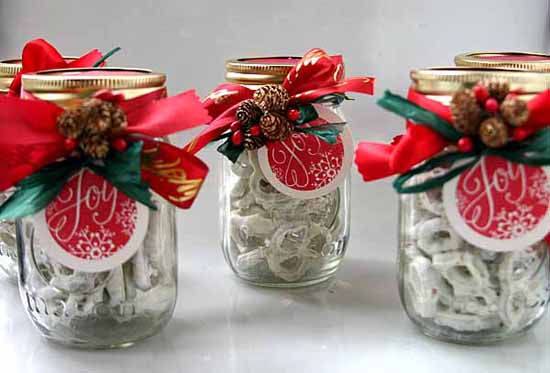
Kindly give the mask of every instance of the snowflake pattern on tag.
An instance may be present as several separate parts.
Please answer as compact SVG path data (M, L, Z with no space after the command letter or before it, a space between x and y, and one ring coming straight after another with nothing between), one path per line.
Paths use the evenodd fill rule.
M135 254L145 235L148 223L148 208L135 201L119 191L103 178L88 170L84 170L70 178L58 196L43 210L35 216L35 224L40 239L47 254L69 268L87 272L98 272L112 269L122 264Z
M495 251L508 251L525 248L544 238L550 231L550 176L548 168L517 164L498 157L490 156L483 158L476 164L455 178L445 184L443 192L445 210L452 227L470 243L485 249Z
M340 152L340 147L338 147L338 151L334 151L334 149L329 150L320 155L319 156L319 161L310 165L308 172L313 178L312 182L315 188L320 188L327 185L337 177L342 168L342 159Z
M136 226L137 220L137 209L135 201L130 200L126 200L121 203L121 210L116 213L116 223L121 225L122 229L122 233L130 237L134 231Z
M335 144L331 144L312 134L295 132L285 141L268 142L266 146L258 149L256 153L260 167L266 179L280 192L294 198L303 199L316 198L333 191L343 183L353 163L353 144L350 129L345 125ZM315 106L320 118L310 124L312 126L329 123L343 123L345 120L321 105L316 104Z
M109 257L116 252L116 247L113 241L114 233L103 226L99 227L99 231L91 231L89 226L86 226L76 233L77 241L75 244L69 244L68 247L74 255L80 258L91 260L96 260Z

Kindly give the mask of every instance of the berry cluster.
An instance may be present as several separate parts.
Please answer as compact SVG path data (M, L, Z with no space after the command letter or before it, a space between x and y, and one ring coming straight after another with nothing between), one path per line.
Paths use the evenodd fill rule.
M479 82L472 88L459 91L453 95L450 107L455 128L466 135L458 141L457 146L461 152L471 152L474 148L474 142L471 136L478 136L482 143L491 148L500 148L506 145L510 140L523 141L529 134L522 126L528 119L529 113L526 103L519 99L517 95L511 92L507 83L499 80L493 80L488 82Z

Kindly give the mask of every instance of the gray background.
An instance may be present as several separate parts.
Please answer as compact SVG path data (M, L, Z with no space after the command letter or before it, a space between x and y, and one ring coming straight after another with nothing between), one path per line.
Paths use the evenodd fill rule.
M217 222L218 206L217 195L219 156L213 149L206 149L201 155L211 166L211 173L193 209L179 213L181 255L180 296L176 313L168 328L157 337L130 350L96 354L65 349L42 343L18 305L16 289L0 283L0 345L2 366L5 371L68 372L244 372L414 372L547 372L550 365L550 321L547 317L532 336L494 347L471 348L440 343L418 335L400 307L396 289L394 262L396 243L397 199L388 180L365 185L353 169L352 210L352 235L348 255L336 280L327 290L275 291L247 287L234 280L220 253ZM96 47L104 51L118 45L124 50L111 59L111 65L141 66L168 73L171 93L194 87L204 96L223 79L223 60L233 57L266 55L301 54L313 46L344 54L349 76L363 74L377 77L377 97L387 88L405 93L410 68L450 64L457 53L474 50L518 50L548 52L550 48L549 4L547 0L526 0L310 1L116 0L58 1L0 0L0 57L17 57L25 40L45 36L65 54L75 55ZM403 121L377 108L373 97L359 97L344 108L357 139L389 140L403 129ZM180 144L191 138L192 133L177 136Z
M120 0L56 1L2 0L0 4L0 57L18 56L25 41L37 37L47 38L64 54L75 55L96 47L104 51L120 45L124 50L111 59L111 65L125 65L151 68L168 74L170 91L174 93L193 87L203 96L223 80L224 60L232 57L270 55L300 55L312 47L321 47L331 53L342 53L346 59L347 75L371 75L377 78L377 96L387 89L405 93L408 82L408 73L411 68L450 64L457 53L475 50L516 50L548 52L550 44L549 0L430 0L402 1L392 0L348 1L304 0L250 1ZM393 251L395 246L396 198L387 181L364 184L354 170L351 250ZM189 224L182 233L191 232L199 242L210 250L217 249L217 210L218 156L213 149L206 149L201 157L211 165L212 173L193 210L185 212L183 217ZM386 141L403 129L402 121L376 107L374 98L364 96L348 104L345 109L356 138ZM192 134L184 134L178 138L182 144Z

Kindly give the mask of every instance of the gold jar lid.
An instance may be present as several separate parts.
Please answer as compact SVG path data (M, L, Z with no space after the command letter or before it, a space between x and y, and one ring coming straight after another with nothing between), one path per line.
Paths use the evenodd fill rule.
M300 60L300 57L292 57L261 57L234 59L226 61L225 67L226 71L225 78L228 82L248 85L281 84L288 73Z
M146 94L165 86L166 78L165 74L155 73L146 69L107 67L109 68L84 68L70 69L48 70L30 74L24 74L22 78L23 91L45 100L55 102L63 106L69 106L75 104L99 90L107 89L116 93L121 93L128 99Z
M11 84L15 76L20 72L22 68L21 59L10 59L8 60L4 60L0 61L0 94L4 94L8 92Z
M410 75L412 82L412 88L419 92L429 95L450 95L467 85L475 84L480 81L495 79L499 79L506 80L509 84L512 91L520 91L523 95L535 94L550 88L550 73L545 73L526 71L498 69L486 69L462 67L435 67L432 68L412 70Z
M520 52L473 52L461 54L455 57L455 64L459 66L485 68L497 68L504 69L523 70L543 72L550 72L550 55L538 53Z
M8 92L12 82L14 78L22 69L22 61L19 57L19 59L9 59L0 61L0 94L4 94ZM76 60L78 57L67 56L63 58L68 62Z

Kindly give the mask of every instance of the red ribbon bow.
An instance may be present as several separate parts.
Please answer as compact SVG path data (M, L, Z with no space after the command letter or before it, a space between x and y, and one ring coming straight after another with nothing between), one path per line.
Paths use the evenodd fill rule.
M443 150L449 143L435 131L423 125L407 121L405 134L399 135L389 144L369 142L360 142L356 151L355 162L365 181L375 180L398 174L406 173L418 164L434 156ZM550 125L550 89L537 95L527 103L529 114L528 121L521 127L527 135L531 135L543 127ZM442 103L432 100L412 89L408 93L408 99L421 107L438 115L449 122L452 122L450 108Z
M143 155L149 161L142 164L142 177L153 190L179 207L186 208L190 206L208 171L207 166L197 158L174 146L151 139L162 137L206 123L211 119L202 105L198 96L192 90L167 98L165 89L161 89L133 99L125 100L122 95L116 95L106 91L99 92L93 97L117 103L127 116L127 126L123 131L122 136L141 135L144 142ZM0 141L0 183L0 191L14 186L19 181L47 165L70 155L71 151L64 147L65 138L61 135L57 127L57 119L64 109L50 102L40 100L32 96L28 100L15 97L0 96L0 127L4 129Z
M56 69L91 67L104 56L99 50L94 49L77 59L66 61L56 48L43 39L36 39L26 43L23 49L22 56L22 69L14 78L10 86L8 95L13 96L19 96L21 92L21 78L23 74L44 70Z
M331 56L321 49L316 48L308 51L296 65L289 71L281 86L286 89L290 97L290 103L305 103L310 102L322 96L336 93L355 92L373 95L374 78L366 77L344 78L344 65L342 55ZM245 100L253 97L254 90L238 84L220 84L202 103L213 119L209 126L185 148L192 153L196 153L206 145L226 131L235 120L235 113L240 103Z

